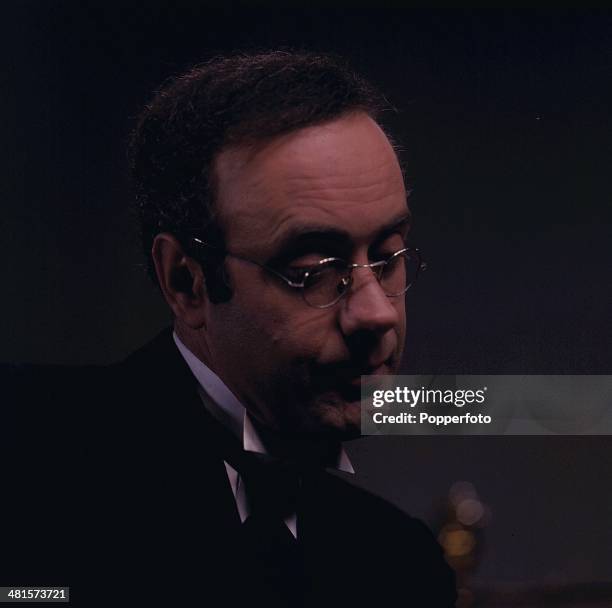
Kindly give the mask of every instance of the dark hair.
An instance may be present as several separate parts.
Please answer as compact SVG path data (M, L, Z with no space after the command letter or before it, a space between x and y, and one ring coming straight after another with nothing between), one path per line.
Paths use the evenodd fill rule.
M336 56L297 52L273 51L259 54L241 54L217 57L171 80L160 89L139 117L129 146L130 164L135 186L143 249L148 261L150 273L155 276L150 254L153 239L159 232L171 232L188 250L191 239L195 234L222 247L223 235L215 220L215 177L212 170L215 158L227 146L254 143L305 127L323 123L354 111L364 111L375 119L386 106L385 98ZM207 275L209 291L212 286Z

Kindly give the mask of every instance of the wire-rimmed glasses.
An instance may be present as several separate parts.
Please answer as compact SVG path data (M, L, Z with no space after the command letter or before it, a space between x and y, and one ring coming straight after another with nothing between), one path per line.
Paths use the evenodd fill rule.
M275 275L291 288L300 289L305 302L315 308L327 308L336 304L351 288L353 281L352 271L359 268L370 268L374 274L385 294L389 297L398 297L403 295L416 283L419 273L428 268L417 248L404 248L381 260L366 264L351 263L336 257L325 258L314 264L304 268L288 268L282 273L257 261L227 251L206 243L197 237L192 239L197 245L214 249L223 254L254 264Z

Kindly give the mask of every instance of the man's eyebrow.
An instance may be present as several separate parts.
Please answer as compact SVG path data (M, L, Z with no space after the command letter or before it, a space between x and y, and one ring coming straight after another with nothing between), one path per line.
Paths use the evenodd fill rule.
M388 224L381 228L373 243L374 247L383 241L391 234L396 233L400 233L403 239L405 239L411 226L412 218L411 214L407 213L400 217L388 223Z
M275 259L294 252L309 245L331 245L338 249L351 250L354 244L352 237L348 231L326 225L312 224L302 225L296 224L290 228L282 238L276 248L277 253ZM405 233L411 225L411 213L406 213L384 225L377 232L374 240L375 244L390 234L399 230Z
M328 247L332 246L336 249L341 250L351 249L352 245L352 239L349 233L344 230L323 225L307 224L309 225L294 225L285 233L276 247L275 259L279 259L285 256L297 254L306 252L307 248L319 245Z
M379 238L393 232L400 230L405 233L410 228L412 221L412 215L408 212L397 218L398 219L393 220L381 228L379 232Z

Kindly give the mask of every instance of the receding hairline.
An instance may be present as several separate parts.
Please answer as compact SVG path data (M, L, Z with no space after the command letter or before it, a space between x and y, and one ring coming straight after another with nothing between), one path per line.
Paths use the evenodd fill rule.
M286 144L289 140L305 133L359 118L367 118L371 125L377 129L387 143L403 177L403 172L397 148L393 140L380 123L366 110L357 108L348 110L337 116L320 122L308 125L279 134L268 137L232 143L223 146L214 157L210 172L211 187L214 194L212 210L217 220L220 214L218 207L222 173L238 173L245 167L254 161L258 155L265 151L269 151Z

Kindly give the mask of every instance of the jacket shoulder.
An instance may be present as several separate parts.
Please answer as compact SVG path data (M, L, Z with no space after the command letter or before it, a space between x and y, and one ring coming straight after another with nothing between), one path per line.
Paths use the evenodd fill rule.
M452 607L456 603L456 586L454 573L445 560L442 549L431 531L423 521L409 515L388 501L333 474L329 474L325 479L327 508L330 529L342 529L340 537L345 546L352 547L363 563L369 563L381 573L381 586L386 586L390 599L400 597L392 581L401 580L411 585L413 596L421 601L420 606Z

